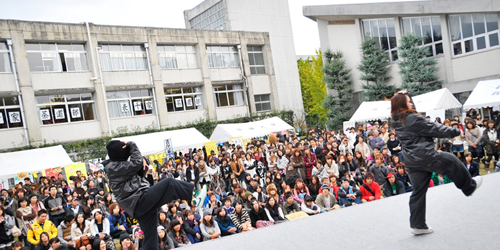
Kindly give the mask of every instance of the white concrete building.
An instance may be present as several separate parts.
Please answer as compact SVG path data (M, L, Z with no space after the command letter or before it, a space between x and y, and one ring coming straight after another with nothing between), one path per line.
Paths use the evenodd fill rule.
M185 22L188 29L228 30L241 31L269 32L275 72L270 72L276 79L278 101L280 109L284 109L293 110L296 115L302 116L304 111L294 43L289 9L287 0L206 0L192 9L185 11Z
M246 32L195 30L95 25L85 23L77 24L0 20L0 149L23 146L29 143L40 143L67 142L99 137L109 134L148 128L163 128L181 125L201 119L222 120L279 108L269 34L264 32Z
M388 59L392 67L389 73L392 77L391 84L399 86L401 82L397 62L397 50L402 34L414 33L425 37L424 44L432 53L432 58L436 59L439 70L438 74L443 83L443 87L447 88L463 103L479 80L496 79L500 77L499 15L500 9L500 1L480 0L471 1L465 0L436 0L432 1L398 2L313 6L303 6L303 15L316 21L318 25L321 49L341 50L344 54L347 66L352 69L352 74L354 82L355 98L358 102L362 96L362 84L359 79L360 73L356 68L361 59L361 44L365 36L377 38L379 45L389 54Z

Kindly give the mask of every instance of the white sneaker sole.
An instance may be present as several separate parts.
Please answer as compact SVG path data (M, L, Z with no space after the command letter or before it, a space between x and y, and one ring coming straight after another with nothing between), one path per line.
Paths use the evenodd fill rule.
M474 179L476 183L476 187L474 191L470 196L472 196L480 187L482 185L483 179L481 176L478 176L471 178Z
M429 234L434 232L434 230L430 227L427 229L420 229L412 228L412 233L416 235Z

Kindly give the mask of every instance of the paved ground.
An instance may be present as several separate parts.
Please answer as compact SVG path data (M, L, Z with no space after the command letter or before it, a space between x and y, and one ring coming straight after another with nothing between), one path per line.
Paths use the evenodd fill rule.
M427 197L427 224L436 230L433 234L418 236L411 235L408 221L409 215L408 202L409 194L402 195L366 204L360 205L281 224L190 246L189 249L326 249L344 248L349 249L496 249L500 249L500 215L499 202L500 174L496 173L483 176L484 182L480 189L471 197L466 197L452 184L443 185L429 189Z

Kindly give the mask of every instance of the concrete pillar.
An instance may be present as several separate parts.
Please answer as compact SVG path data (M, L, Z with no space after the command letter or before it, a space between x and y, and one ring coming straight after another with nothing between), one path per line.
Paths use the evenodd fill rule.
M396 37L396 45L398 48L401 44L402 33L400 20L402 20L397 16L395 17L394 18L395 31Z
M161 68L159 62L157 49L157 45L156 36L153 35L154 30L148 29L148 37L150 65L152 70L153 86L155 90L155 94L157 111L159 116L160 126L162 129L169 126L168 121L168 112L165 99L164 88L161 75ZM174 125L173 123L169 125Z
M272 107L272 109L277 110L281 110L280 108L280 104L278 94L277 84L276 79L274 66L269 36L265 39L266 44L263 47L264 60L266 65L266 72L268 76L270 85L271 93L270 92Z
M450 35L448 25L447 15L441 13L440 17L441 31L442 35L443 49L444 58L445 70L446 79L443 79L444 83L444 84L449 83L453 83L454 81L453 71L452 60L453 52Z
M110 126L107 111L106 113L107 103L105 88L101 85L105 84L105 79L102 79L101 77L99 65L99 52L97 49L98 45L98 41L97 36L94 31L95 27L93 24L89 24L90 33L91 41L87 41L86 48L88 61L89 65L89 69L96 78L93 80L95 92L94 97L97 113L103 135L111 135L112 133ZM92 60L92 52L94 56L94 60ZM93 65L95 61L95 72Z
M34 145L41 144L43 140L41 132L40 123L38 112L36 105L36 101L34 92L31 81L31 74L27 57L24 38L22 32L18 31L11 31L11 36L13 44L13 55L16 62L16 68L18 75L18 77L24 110L26 127L27 127L29 139Z
M242 75L245 75L247 78L247 86L248 84L247 91L244 95L245 95L246 103L247 107L249 107L252 114L256 114L255 102L254 95L252 80L249 62L248 54L247 41L244 37L244 35L240 33L239 35L240 37L240 43L241 47L240 51L241 57L241 61L243 64L243 70ZM248 112L248 108L247 109Z
M203 86L202 91L203 97L209 120L217 120L215 101L214 100L212 83L210 77L210 71L208 63L208 59L206 51L206 46L205 41L203 37L203 31L197 31L198 42L195 46L199 61L198 62L202 72Z

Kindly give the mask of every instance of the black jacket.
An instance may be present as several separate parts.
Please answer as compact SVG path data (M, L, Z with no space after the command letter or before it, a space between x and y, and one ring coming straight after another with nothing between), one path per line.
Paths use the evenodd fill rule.
M148 189L151 186L144 176L143 163L143 158L137 146L134 142L127 142L127 146L130 150L130 161L116 161L108 160L104 161L105 171L109 179L109 184L120 206L129 214L134 215L136 205L144 191Z
M470 169L468 169L469 172L472 177L478 176L479 174L479 166L477 162L473 161L471 163ZM467 169L467 164L465 163L464 164L464 165Z
M399 153L400 152L402 151L400 150L394 150L394 148L396 148L400 143L399 139L397 138L395 138L394 141L391 141L391 139L387 140L387 146L390 151L393 156Z
M194 170L195 179L192 179L190 169L190 167L186 168L185 177L186 177L186 181L189 182L193 181L196 184L199 180L199 171L198 166L197 168L195 165Z
M252 207L249 213L250 219L251 219L251 223L252 227L256 228L256 222L260 220L268 221L269 220L265 211L262 207L259 207L259 211L257 213Z
M383 186L383 190L384 194L385 197L389 197L394 196L392 188L388 181L386 181ZM396 179L396 194L394 195L404 194L405 192L405 185L400 181Z
M436 160L440 153L434 148L434 137L441 138L445 137L452 138L458 136L461 131L457 128L450 127L427 120L423 116L413 113L407 113L405 120L403 122L398 113L393 118L393 126L395 129L402 146L402 152L405 163L409 168L423 167L428 166Z

